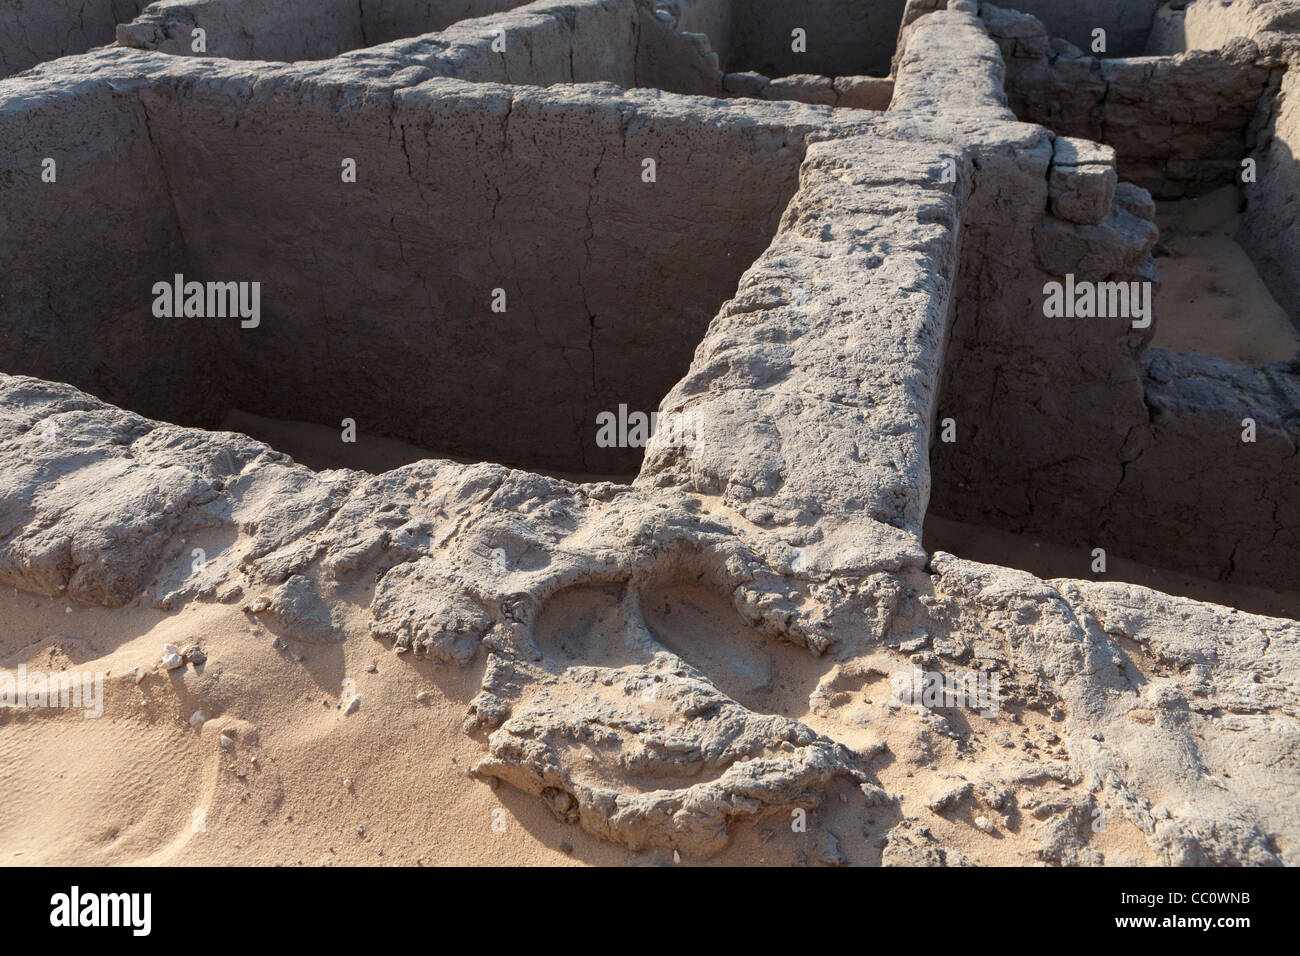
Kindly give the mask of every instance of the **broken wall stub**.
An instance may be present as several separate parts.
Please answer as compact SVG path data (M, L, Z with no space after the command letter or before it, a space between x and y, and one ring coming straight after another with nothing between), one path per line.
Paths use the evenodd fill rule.
M82 274L112 273L107 299L95 285L73 284L61 293L82 337L111 342L124 321L135 332L136 356L114 369L93 352L54 348L30 333L41 296L14 297L4 311L3 353L12 367L72 382L120 403L181 422L214 426L225 409L191 406L224 393L280 419L329 422L351 415L390 435L456 454L584 474L634 474L640 449L600 447L590 421L621 404L648 415L688 366L696 343L748 263L766 246L795 187L806 140L811 133L852 127L813 107L662 104L653 96L602 89L599 97L433 79L418 87L375 87L358 99L338 76L262 71L255 91L247 66L213 66L194 84L176 64L147 83L99 82L122 161L146 159L173 198L164 204L142 193L107 197L126 221L115 224L142 245L129 270L121 269L120 246L87 234ZM246 351L249 330L235 323L208 325L187 341L169 339L177 325L159 321L139 292L179 274L201 281L229 275L261 281L264 327L254 354ZM12 262L26 262L24 283L33 290L55 285L70 251L28 261L33 248L14 241ZM17 160L70 150L16 109L13 134L31 145ZM51 216L38 191L6 204L11 215ZM488 372L467 360L430 377L429 365L446 355L495 356ZM463 316L431 337L424 328L430 314ZM344 160L356 163L358 183L343 182L338 169ZM287 123L299 130L297 145L285 144L281 131ZM91 187L113 182L106 167ZM304 168L301 149L318 158ZM353 359L332 369L337 353Z

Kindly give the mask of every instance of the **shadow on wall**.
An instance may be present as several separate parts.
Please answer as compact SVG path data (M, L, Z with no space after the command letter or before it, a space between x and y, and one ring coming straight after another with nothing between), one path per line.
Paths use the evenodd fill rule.
M1004 0L996 6L1034 15L1045 25L1050 36L1061 38L1084 52L1104 57L1140 56L1145 53L1157 13L1165 0Z
M680 30L704 34L717 54L724 73L755 72L771 78L807 73L824 76L888 76L907 0L665 0L654 5L678 12Z
M696 345L744 271L767 246L796 187L808 126L756 122L751 112L721 105L709 123L643 97L638 101L434 80L397 98L377 94L337 110L334 85L306 92L299 74L268 72L256 97L216 74L183 89L163 82L125 93L100 80L31 110L0 111L0 139L23 144L19 155L0 166L0 211L27 225L22 234L0 229L0 253L13 272L0 313L0 369L69 382L115 404L175 423L218 428L230 406L257 415L333 426L350 417L360 432L405 440L448 455L569 473L632 475L643 460L636 415L649 415L687 370ZM182 290L183 309L159 312L158 283L238 284L241 305L256 295L260 314L250 327L231 310L213 311L210 285L191 312L189 286ZM45 189L24 172L49 153L68 156L59 177L76 188ZM350 184L332 163L303 166L303 155L353 157L360 173ZM597 425L602 414L613 413L618 430L602 439ZM645 155L658 158L655 183L643 180ZM60 346L68 341L94 341L94 353Z
M1271 135L1262 149L1256 153L1255 181L1244 185L1246 206L1237 240L1250 256L1272 295L1287 312L1296 328L1300 330L1300 154L1300 69L1292 68L1282 81L1279 109L1271 123Z
M4 0L0 5L0 79L20 72L47 60L78 53L113 42L115 26L134 19L146 5L147 0Z
M352 50L440 31L460 21L497 14L525 5L529 0L371 0L359 4L356 0L164 0L151 4L135 22L121 24L115 33L120 46L155 50L176 55L203 55L281 61L327 59ZM202 50L194 50L194 28L204 30Z

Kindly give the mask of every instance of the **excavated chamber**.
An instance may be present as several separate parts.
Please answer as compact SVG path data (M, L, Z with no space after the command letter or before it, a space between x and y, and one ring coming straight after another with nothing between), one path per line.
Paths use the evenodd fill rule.
M680 29L707 35L725 72L756 72L772 78L801 73L834 76L888 76L907 0L703 0L669 0L658 5L680 12Z
M230 64L198 77L167 57L177 74L144 82L57 83L31 97L0 85L0 134L12 147L0 172L0 249L12 276L0 309L0 369L70 382L106 400L165 421L215 428L230 409L336 427L347 417L363 432L403 439L438 453L569 473L635 474L640 447L601 447L596 424L601 412L652 412L686 370L697 342L750 263L765 249L796 186L805 140L826 114L804 107L765 105L773 120L719 102L577 89L539 90L437 80L402 90L367 88L331 75L262 74L256 88ZM258 324L235 317L158 317L157 285L184 281L261 284ZM41 181L46 157L55 159L56 181ZM356 182L344 181L353 160Z

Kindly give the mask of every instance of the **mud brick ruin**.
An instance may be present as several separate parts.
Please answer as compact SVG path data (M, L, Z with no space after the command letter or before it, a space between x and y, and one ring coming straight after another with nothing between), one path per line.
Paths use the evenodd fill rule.
M0 572L3 584L106 610L227 603L292 645L378 641L409 668L479 668L480 692L465 704L464 732L482 743L475 775L535 794L566 821L623 846L711 856L748 820L786 830L794 810L809 812L808 862L844 860L828 801L871 810L884 864L977 862L944 835L951 824L1005 835L1021 860L1053 863L1300 864L1300 626L1290 619L1164 593L1080 566L1064 579L959 557L923 538L928 519L981 526L1239 587L1300 592L1300 368L1292 358L1257 365L1153 344L1184 312L1164 309L1158 206L1237 189L1235 241L1286 318L1300 325L1300 3L1260 0L905 0L162 0L72 0L0 10ZM230 412L358 430L431 450L390 470L311 466L228 426ZM178 278L260 284L257 324L192 311L160 319L153 289ZM891 692L912 673L997 675L997 708L927 707ZM689 423L688 435L639 447L598 441L597 420L621 407ZM1135 828L1141 839L1120 849L1098 836L1101 817ZM1043 297L1056 282L1069 313L1049 317Z

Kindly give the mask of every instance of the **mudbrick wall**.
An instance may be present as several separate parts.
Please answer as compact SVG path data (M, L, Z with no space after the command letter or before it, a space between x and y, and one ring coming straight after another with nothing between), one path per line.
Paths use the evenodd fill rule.
M1256 0L1235 0L1230 4L1198 2L1188 5L1164 42L1192 49L1212 48L1235 42L1235 37L1249 37L1266 55L1282 64L1285 72L1274 71L1269 95L1261 104L1260 115L1256 117L1257 146L1251 155L1258 165L1253 178L1241 184L1247 203L1238 240L1251 256L1276 299L1290 312L1293 322L1300 326L1300 271L1295 266L1300 243L1300 125L1300 45L1295 36L1300 27L1300 11L1295 4Z
M0 79L54 58L85 51L97 46L113 43L116 24L131 21L145 6L148 0L42 0L38 3L27 0L5 0L0 6Z
M0 172L0 250L11 274L0 313L0 583L101 608L229 603L294 643L350 641L346 603L364 592L370 634L411 666L483 667L463 728L483 746L475 772L537 795L562 819L631 848L664 847L704 857L726 844L733 824L820 806L833 782L885 820L881 863L957 865L969 860L927 823L967 808L1050 864L1135 862L1125 853L1089 845L1089 822L1102 808L1138 829L1143 863L1296 864L1295 750L1300 734L1300 626L1114 583L1051 581L922 549L928 504L946 513L1086 540L1122 550L1158 549L1222 576L1296 586L1294 522L1298 420L1289 368L1252 369L1143 349L1151 333L1124 320L1046 320L1042 287L1070 272L1085 280L1152 279L1153 201L1141 188L1119 182L1112 149L1017 120L1006 101L1004 56L970 0L907 18L889 112L688 96L609 85L523 87L521 78L565 76L546 65L506 78L440 76L393 45L310 64L243 63L116 48L50 63L0 85L0 139L15 145ZM694 422L690 442L652 441L635 482L575 484L494 464L427 459L383 474L311 470L247 436L186 427L220 392L214 367L260 410L288 416L343 394L388 419L425 427L411 409L435 395L440 441L503 433L522 449L538 426L577 443L594 407L634 393ZM892 706L866 736L852 708L891 669L996 671L1007 717L952 720L926 707ZM203 278L270 278L258 328L146 321L150 284L179 266ZM725 658L739 648L815 669L803 702L775 704ZM707 610L693 642L660 609L700 590ZM919 804L881 786L882 764L901 763L933 792ZM484 394L482 352L520 379L509 396ZM1262 440L1239 448L1219 431L1254 411ZM840 862L837 844L816 822L805 860ZM192 692L202 697L240 662L213 661ZM623 81L636 46L611 42L617 74L582 78ZM1028 744L1011 759L994 737L1013 723ZM339 192L338 163L358 159L351 196ZM493 321L486 308L499 284L512 305ZM654 192L641 195L645 158L658 159ZM1224 509L1225 494L1258 495L1260 506ZM957 422L957 442L934 440L945 416ZM57 183L39 179L45 157L60 160ZM78 213L102 202L102 223Z
M263 4L253 17L234 0L179 1L151 6L137 21L118 27L119 45L191 55L191 32L197 24L208 30L207 52L239 59L295 59L365 46L365 57L391 56L443 75L479 81L540 84L602 80L679 92L795 101L848 108L885 110L892 92L888 65L896 40L901 3L891 0L871 5L825 5L791 8L726 0L542 0L532 3L480 3L475 18L447 24L448 15L405 18L409 31L365 29L366 43L357 38L356 9L313 6L300 17L293 6ZM790 51L790 34L796 27L812 34L814 57ZM264 26L251 34L245 25L250 17ZM763 53L758 40L774 38ZM404 38L384 44L390 35Z
M1098 58L1052 44L1047 28L1027 15L985 4L982 9L991 34L998 42L1007 61L1007 92L1010 105L1019 118L1043 125L1062 135L1082 137L1111 145L1119 156L1119 177L1149 190L1159 200L1200 194L1238 179L1242 160L1257 147L1257 132L1252 125L1264 99L1281 79L1283 64L1246 39L1237 39L1220 48L1156 57Z
M89 233L73 250L28 245L8 229L5 242L23 279L3 311L2 352L8 364L79 385L136 409L198 424L215 424L222 409L192 407L232 393L277 417L331 421L346 414L379 424L381 432L463 455L583 473L634 473L638 451L598 449L586 421L621 402L648 413L685 370L709 320L768 240L794 187L807 135L830 126L830 110L789 105L663 104L649 93L578 97L447 81L354 97L329 73L304 84L301 73L261 71L255 92L249 68L208 61L199 81L185 64L164 62L149 82L91 81L115 126L98 137L116 144L111 164L77 147L87 128L73 121L56 126L70 143L31 130L46 119L15 109L11 141L31 144L14 158L27 164L46 154L77 157L63 169L62 204L55 213L38 192L5 205L11 223L68 214L111 191L124 163L138 163L156 174L136 191L104 197L121 214L108 222L139 249L122 269L120 244ZM267 328L251 361L238 344L247 329L205 328L172 370L176 326L156 321L144 290L178 272L199 280L227 276L260 281ZM52 345L47 309L56 293L60 310L84 337L136 352L126 363ZM442 354L496 355L497 378L465 363L429 378L424 370ZM463 318L428 337L419 318L430 308ZM83 263L85 282L58 283L72 261ZM357 162L358 189L340 180L345 157ZM393 396L418 379L420 400L394 404ZM496 289L504 294L504 317L488 322ZM300 131L296 145L286 144L280 132L289 121ZM318 164L304 168L297 156L308 141ZM656 183L642 181L646 157L656 162ZM328 356L357 356L339 370ZM96 170L87 182L81 162Z
M1243 415L1240 369L1216 358L1199 361L1195 385L1145 376L1141 356L1154 330L1135 328L1128 318L1084 319L1047 318L1043 310L1045 284L1066 280L1098 282L1159 281L1150 252L1157 238L1151 197L1131 184L1116 182L1115 152L1030 127L1015 127L1026 138L986 149L980 156L981 179L1006 188L976 190L964 226L952 343L939 416L956 422L957 441L935 443L933 509L939 514L1119 553L1215 578L1296 587L1300 576L1286 556L1296 549L1293 533L1278 525L1271 504L1235 510L1220 509L1227 469L1259 470L1254 486L1268 499L1291 501L1300 496L1300 473L1291 454L1300 439L1295 393L1268 385L1288 377L1285 369L1252 379L1250 406L1268 411L1256 424L1267 440L1243 444ZM913 22L899 69L893 110L924 102L955 113L974 100L989 115L1011 120L1001 97L1003 58L977 21L954 30L951 14L945 22L926 17ZM1210 433L1234 451L1231 466L1203 453ZM1137 498L1163 485L1178 507L1140 505ZM926 63L924 76L912 81L913 63ZM970 87L975 75L984 75L984 87Z
M1300 19L1296 5L1272 0L1197 0L1166 5L1157 17L1144 55L1125 59L1095 59L1051 38L1061 35L1016 11L983 4L983 16L1006 57L1008 100L1018 116L1067 135L1087 137L1113 146L1118 152L1120 177L1146 188L1161 200L1191 196L1236 181L1247 199L1240 239L1276 298L1300 325L1300 279L1294 265L1300 234L1300 167L1295 160L1300 154L1300 47L1294 38ZM1258 165L1252 177L1242 177L1242 162L1250 158Z
M1009 0L1003 5L1034 16L1046 25L1052 36L1061 38L1082 50L1092 50L1095 29L1105 30L1106 56L1121 57L1142 55L1145 51L1156 14L1163 0L1104 0L1082 3L1077 0Z

